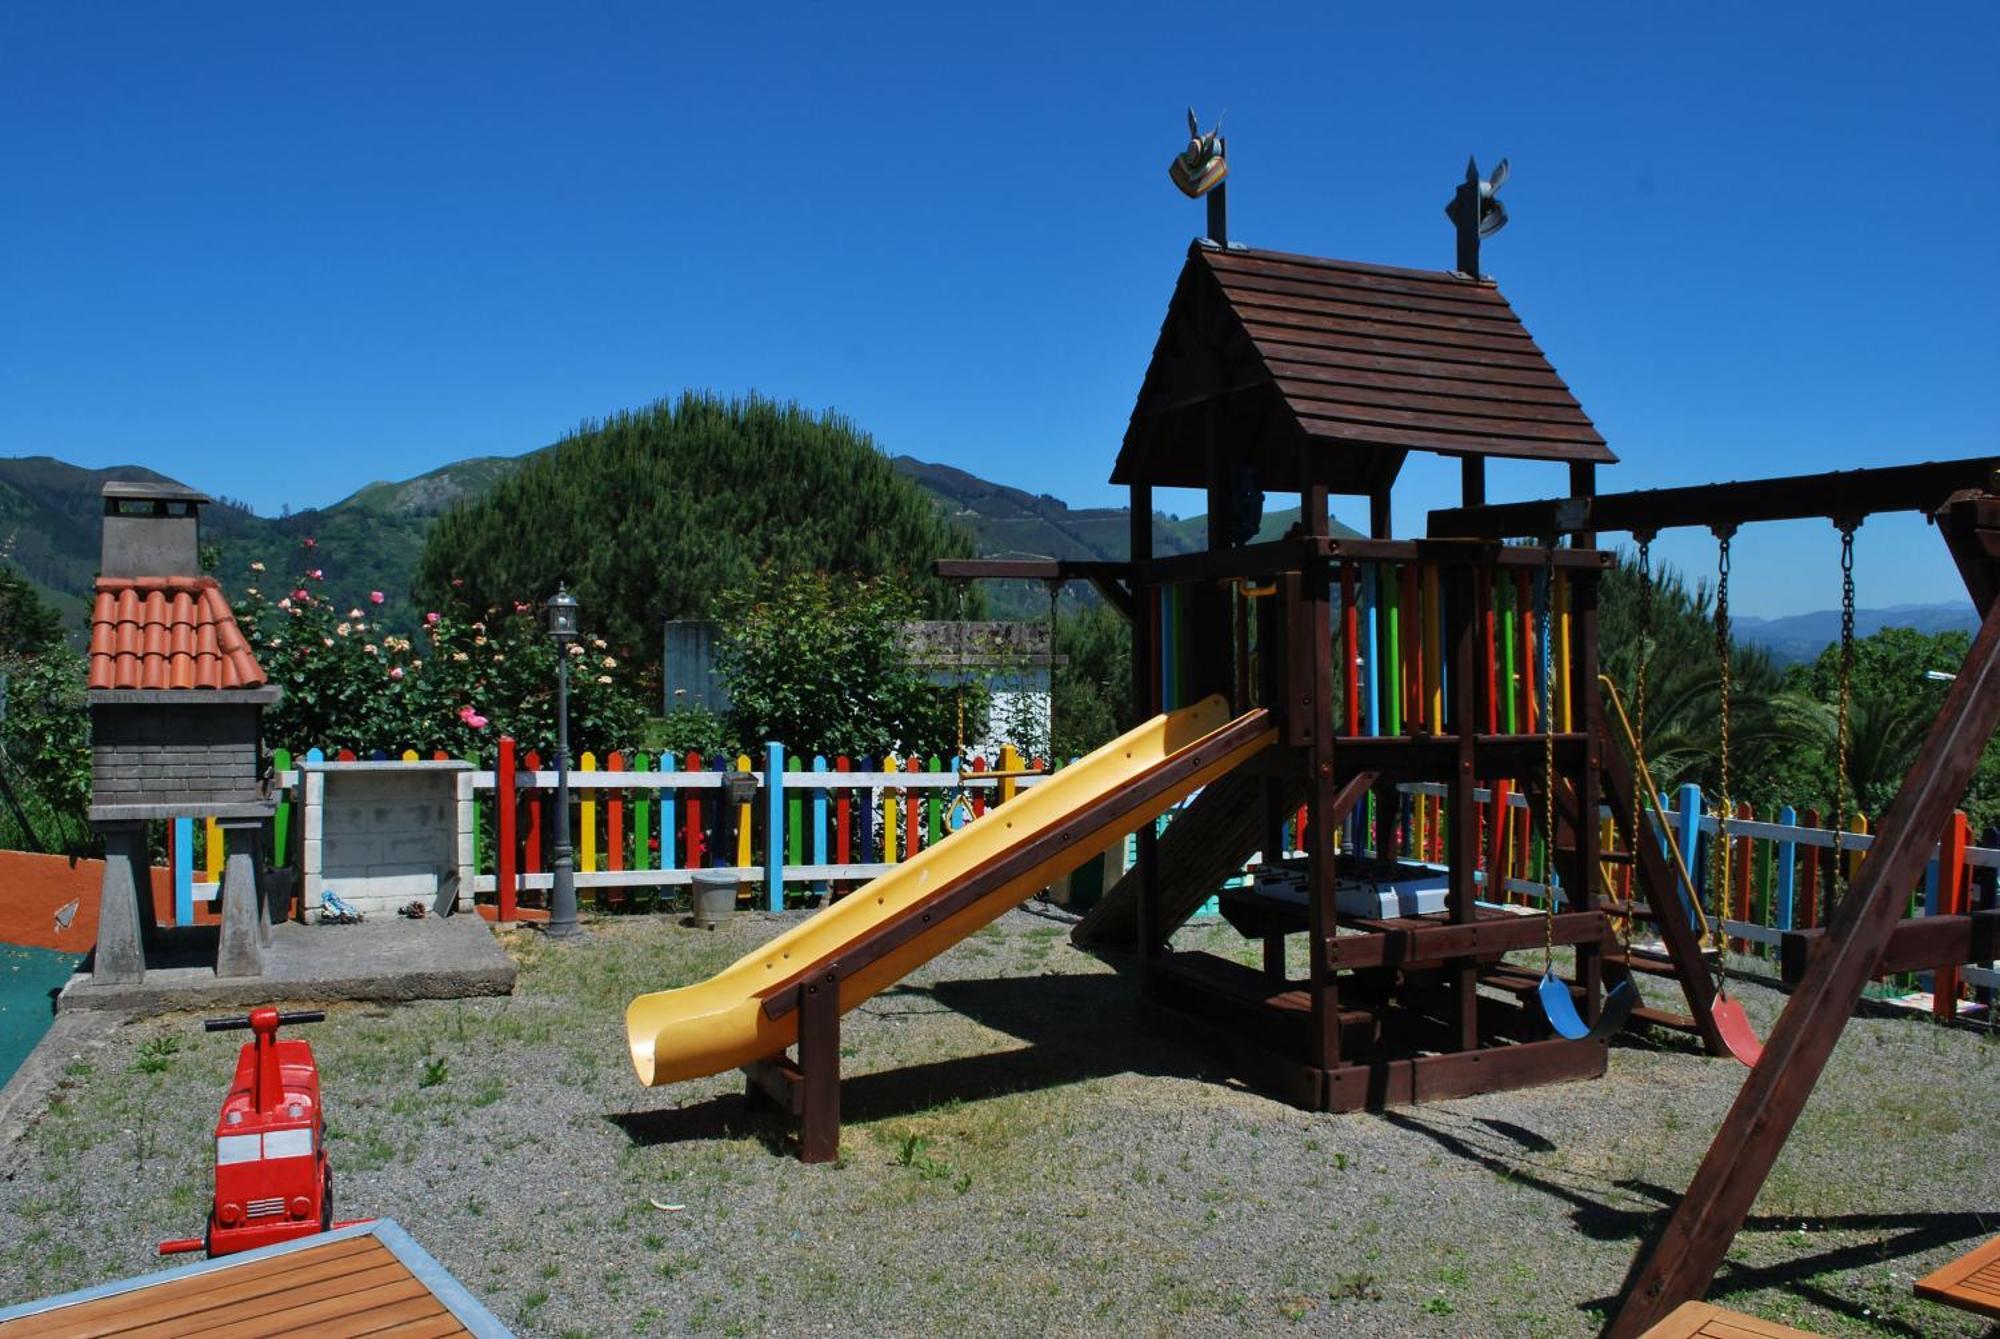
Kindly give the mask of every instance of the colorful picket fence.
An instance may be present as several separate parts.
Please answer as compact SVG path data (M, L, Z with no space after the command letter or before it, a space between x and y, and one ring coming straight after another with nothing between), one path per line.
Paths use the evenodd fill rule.
M577 886L604 908L643 908L690 879L695 868L731 868L747 886L761 885L766 909L783 909L788 895L834 897L894 866L1037 781L1042 764L1006 747L998 759L798 757L770 744L759 758L621 752L580 755L570 777ZM1824 925L1835 838L1816 811L1786 806L1760 816L1741 804L1729 824L1730 902L1719 919L1736 950L1771 957L1784 931ZM497 767L475 771L475 896L494 902L503 921L550 890L556 775L540 756L503 742ZM1523 796L1502 784L1473 792L1482 813L1480 880L1491 902L1538 905L1549 895L1546 857ZM1912 891L1910 915L1945 914L1995 904L2000 872L2000 832L1974 846L1961 813L1941 836L1921 886ZM183 818L167 825L177 923L188 923L219 886L225 850L218 825ZM1446 788L1431 782L1396 786L1388 855L1443 864ZM1699 788L1688 784L1655 821L1672 827L1706 911L1715 910L1719 826ZM755 797L737 807L733 850L707 849L725 772L749 773L756 779ZM272 845L281 865L293 856L297 824L293 754L279 749L273 759L280 789ZM1373 852L1378 825L1372 799L1347 818L1341 849ZM1867 819L1856 814L1837 846L1850 880L1873 840ZM1086 880L1106 887L1129 862L1114 851ZM1973 965L1959 979L1984 991L2000 986L2000 973ZM1304 809L1284 825L1286 851L1303 850ZM1606 809L1600 816L1604 850L1617 851L1621 828ZM1630 866L1608 868L1616 893L1631 898ZM1400 728L1393 708L1379 701L1384 729ZM1403 638L1400 614L1387 629L1392 645ZM1536 694L1523 692L1516 708L1532 714ZM327 760L317 748L299 760ZM1369 617L1359 601L1353 623Z

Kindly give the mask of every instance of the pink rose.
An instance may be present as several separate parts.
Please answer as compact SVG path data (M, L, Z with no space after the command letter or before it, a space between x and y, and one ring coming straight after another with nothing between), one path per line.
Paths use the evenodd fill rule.
M403 667L399 666L394 666L389 671L389 677L393 680L400 680L404 678L405 674Z
M425 619L426 624L434 626L440 622L440 615L437 611L426 612Z
M308 571L307 576L313 580L323 580L323 570L316 568Z
M310 598L308 591L302 587L293 592L293 599L300 602L308 602Z
M312 537L307 537L302 540L302 546L308 549L312 549L316 547L316 539Z
M472 706L468 705L461 708L458 714L460 720L469 727L475 729L483 729L489 724L488 718L480 715Z
M376 605L380 605L384 603L385 596L383 592L379 590L373 590L369 593L369 597L370 602Z
M463 584L463 579L457 578L453 578L450 583L453 588L462 588Z

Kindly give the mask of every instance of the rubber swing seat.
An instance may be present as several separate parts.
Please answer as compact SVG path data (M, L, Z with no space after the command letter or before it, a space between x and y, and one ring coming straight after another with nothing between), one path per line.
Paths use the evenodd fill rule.
M1618 983L1605 995L1598 1022L1594 1027L1586 1023L1576 1007L1569 985L1548 969L1537 988L1543 1011L1558 1034L1569 1040L1604 1040L1623 1029L1640 1000L1636 988L1629 979Z
M1711 1015L1720 1036L1732 1056L1746 1067L1754 1067L1761 1056L1763 1047L1739 1002L1726 996L1718 995L1711 1005Z

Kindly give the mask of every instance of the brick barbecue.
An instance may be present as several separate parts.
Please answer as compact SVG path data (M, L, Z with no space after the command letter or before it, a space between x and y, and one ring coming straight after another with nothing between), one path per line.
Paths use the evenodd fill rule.
M147 824L164 818L216 818L225 829L228 852L222 891L223 926L215 964L218 976L258 976L271 919L259 893L262 835L274 808L263 765L260 732L262 710L279 700L280 690L268 682L216 581L199 570L199 516L207 496L173 483L119 481L105 484L102 558L91 622L89 700L92 722L92 822L105 837L107 861L93 979L119 983L143 980L148 947L158 939L148 888Z

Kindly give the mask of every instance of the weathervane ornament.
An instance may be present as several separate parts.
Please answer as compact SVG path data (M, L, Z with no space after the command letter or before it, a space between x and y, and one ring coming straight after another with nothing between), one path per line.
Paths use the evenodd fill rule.
M1201 132L1195 110L1191 106L1186 113L1190 139L1188 147L1171 161L1169 171L1174 184L1189 198L1199 198L1223 181L1227 174L1226 145L1220 136L1221 118L1217 121L1215 128L1205 134Z
M1507 211L1496 193L1509 177L1509 161L1503 158L1496 167L1490 180L1481 180L1475 158L1469 158L1465 178L1444 210L1457 229L1457 270L1473 278L1480 278L1479 257L1481 240L1498 232L1508 221Z
M1191 106L1186 113L1190 138L1187 148L1172 159L1169 168L1170 179L1190 199L1207 196L1207 217L1208 239L1220 247L1228 247L1226 216L1227 145L1220 133L1222 117L1218 117L1215 128L1205 134L1201 131L1195 110Z

